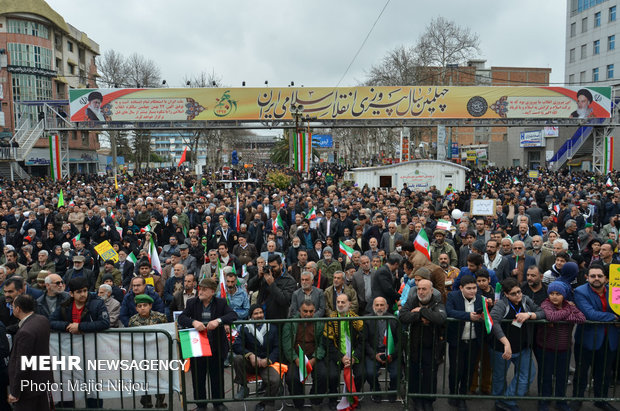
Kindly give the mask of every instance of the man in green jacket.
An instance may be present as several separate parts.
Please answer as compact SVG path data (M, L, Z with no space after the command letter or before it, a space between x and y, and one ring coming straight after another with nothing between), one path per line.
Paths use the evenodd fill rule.
M303 382L300 377L299 367L311 370L313 385L311 394L325 394L327 390L327 372L324 360L326 349L324 333L324 323L320 321L312 322L301 322L293 321L285 324L282 333L282 348L284 356L289 368L286 378L289 389L292 395L301 395L305 393ZM294 318L313 319L315 308L313 301L307 300L300 306L299 313ZM315 397L311 399L313 410L320 410L323 397ZM300 410L304 405L304 399L293 399L294 407ZM303 361L308 363L300 363L300 356Z

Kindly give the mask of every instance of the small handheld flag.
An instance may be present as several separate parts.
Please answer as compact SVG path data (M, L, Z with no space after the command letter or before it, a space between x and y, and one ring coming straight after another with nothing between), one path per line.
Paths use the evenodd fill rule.
M483 303L483 312L485 327L488 335L489 333L490 335L493 325L493 321L488 309L488 305L487 300L483 298L484 302Z
M430 251L430 246L429 242L428 237L424 229L421 229L415 239L414 244L414 248L419 251L426 256L428 260L431 260Z

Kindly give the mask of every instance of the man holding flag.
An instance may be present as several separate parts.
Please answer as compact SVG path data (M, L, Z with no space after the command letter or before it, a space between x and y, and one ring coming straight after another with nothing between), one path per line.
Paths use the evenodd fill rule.
M326 353L326 345L324 335L324 323L319 321L313 322L291 322L284 324L282 335L282 351L289 367L286 379L291 395L305 395L304 382L308 375L312 374L313 387L311 393L316 394L325 394L327 390L327 370L323 360ZM310 319L314 317L315 307L311 300L306 300L301 306L299 312L293 318ZM323 398L314 396L311 400L313 410L320 410ZM294 407L301 410L304 405L304 399L293 399Z
M477 364L477 357L484 334L482 322L483 318L483 304L486 304L484 297L477 293L477 286L476 279L470 275L466 275L461 278L459 290L455 290L448 294L446 305L447 316L461 321L448 323L447 338L449 345L449 384L450 394L454 395L458 394L467 395L472 379L474 369ZM468 410L464 399L450 398L447 402L462 411Z
M365 359L366 379L370 386L370 391L380 391L381 387L378 377L378 371L380 367L385 366L390 376L389 387L390 391L397 389L399 352L396 350L399 333L398 321L394 315L390 312L387 302L384 297L376 297L372 304L372 316L380 317L382 318L375 321L368 321L364 322ZM381 397L376 395L370 396L374 402L381 402ZM396 400L397 395L390 395L389 398L391 402Z
M348 321L344 320L327 322L324 333L328 340L327 345L327 365L329 385L329 393L338 393L338 387L340 379L340 371L343 370L346 393L357 393L357 387L363 388L363 369L360 361L361 355L360 339L358 337L363 330L363 321L359 320ZM357 317L356 313L351 309L351 302L347 294L343 293L336 297L336 310L330 313L330 318L346 318ZM342 402L348 401L348 410L356 407L359 401L357 397L349 397L345 395ZM329 397L330 409L334 408L339 400L333 397Z
M194 328L200 333L206 332L212 356L192 357L191 364L194 400L206 400L206 382L207 370L210 377L210 391L213 402L214 409L218 411L225 411L228 407L216 400L224 398L224 362L229 350L229 345L223 325L229 325L237 319L237 315L227 304L225 299L215 297L218 284L213 278L205 278L199 283L198 297L188 300L186 307L178 319L179 326L187 328ZM208 403L202 402L197 407L197 411L205 411Z

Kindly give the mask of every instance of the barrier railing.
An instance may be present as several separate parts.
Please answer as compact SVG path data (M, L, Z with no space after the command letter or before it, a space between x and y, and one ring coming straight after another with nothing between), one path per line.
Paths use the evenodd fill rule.
M618 375L620 359L617 355L616 323L589 322L572 331L566 322L528 321L522 326L533 328L512 350L513 356L510 362L500 361L503 347L496 346L483 328L476 328L475 342L465 341L473 334L463 331L473 323L448 318L441 327L421 326L411 332L393 316L365 316L361 317L309 318L236 322L228 338L229 348L223 346L220 340L211 341L212 358L194 358L188 373L170 369L164 371L120 370L110 376L109 369L74 370L62 371L55 382L115 380L133 384L148 383L148 389L138 386L129 393L110 395L91 386L91 392L63 389L55 394L57 409L83 409L89 406L118 409L143 409L142 395L165 394L166 409L188 409L190 404L201 406L237 403L258 402L277 409L286 405L300 409L306 401L317 407L327 399L332 406L339 401L390 402L400 401L403 405L426 400L447 399L454 407L459 400L495 400L510 404L517 400L555 401L561 405L568 401L620 401L613 383ZM114 329L98 334L52 334L51 349L53 355L81 357L83 366L91 360L155 361L175 359L178 348L170 331L174 327L171 322L166 329ZM299 341L308 360L316 359L307 380L299 376ZM351 373L345 370L346 352L352 355ZM178 372L181 404L174 392ZM203 377L208 384L200 386L199 382ZM343 338L348 328L351 338ZM263 324L269 324L270 331L263 329ZM223 365L226 358L230 366Z
M130 328L110 329L100 333L73 334L67 333L52 333L50 340L50 354L61 357L74 356L79 357L79 367L71 367L55 371L52 395L57 410L75 410L95 408L137 410L148 408L148 403L160 409L174 410L174 380L178 381L180 362L172 367L164 366L175 359L177 350L170 332L175 332L171 323L168 330ZM169 368L164 371L159 368Z

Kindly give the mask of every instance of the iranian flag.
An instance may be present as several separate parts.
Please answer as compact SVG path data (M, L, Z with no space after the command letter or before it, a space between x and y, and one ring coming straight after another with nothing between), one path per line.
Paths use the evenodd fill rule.
M515 176L513 179L513 183L516 184L520 184L520 182Z
M347 392L352 394L357 392L352 371L351 366L343 368L343 377L345 385L343 392L343 396L341 400L337 405L337 410L342 411L354 410L359 404L359 400L357 396L348 396ZM352 359L352 350L349 326L345 327L345 337L346 355Z
M226 299L228 303L228 298L226 290L226 287L225 276L223 272L223 268L219 259L218 257L217 264L217 270L219 278L220 298ZM233 269L234 271L234 267L233 265Z
M606 182L606 186L608 187L612 187L613 183L610 177L609 176Z
M426 233L424 229L421 229L415 239L414 244L414 248L419 251L426 256L429 260L431 259L430 254L430 244Z
M316 208L314 207L312 207L309 211L307 215L306 214L306 219L311 220L316 219L317 217L316 212Z
M278 213L276 218L273 222L272 230L274 233L276 232L278 227L284 229L284 223L279 213Z
M285 208L286 206L285 202L283 197L281 197L280 208Z
M310 133L302 132L298 132L295 137L295 141L293 146L293 155L294 165L295 169L299 172L309 172L311 159L311 142L312 138Z
M189 358L211 356L212 352L206 330L199 332L195 329L190 329L186 330L179 330L179 339L181 346L181 351L183 359Z
M143 227L140 229L140 233L144 233L152 231L151 230L150 223L148 224L144 227Z
M483 310L483 314L485 327L487 331L487 334L490 334L492 329L493 323L492 317L491 317L488 309L488 305L486 301L486 299L484 299Z
M59 134L51 135L49 137L50 158L51 176L52 180L57 181L61 179L61 164L60 149L60 145Z
M243 264L245 265L242 265L242 278L245 278L248 274L247 265Z
M76 242L80 240L81 236L80 232L79 234L72 239L72 243L74 247L76 246Z
M196 186L194 185L191 186L191 191L192 193L196 193L197 191Z
M394 340L390 325L388 322L384 335L384 342L383 342L386 348L386 356L390 357L390 356L394 354Z
M306 355L305 355L301 346L299 346L299 376L300 382L304 382L311 373L312 371L312 366Z
M236 226L235 228L238 232L240 229L240 208L238 192L237 190L236 195Z
M122 239L123 235L123 231L122 227L118 226L116 226L116 229L121 239Z
M135 264L133 265L137 264L137 259L133 252L133 251L127 256L127 260L128 260Z
M446 230L446 231L450 230L451 225L452 225L450 221L439 219L436 226L437 229Z
M613 169L613 165L614 137L612 136L606 136L604 142L604 148L603 171L605 173L610 173Z
M343 254L348 257L351 258L354 251L353 249L344 243L345 242L340 241L339 243L340 253Z
M149 260L150 258L152 268L157 271L159 275L162 271L161 266L158 255L156 246L155 245L152 236L150 240L149 253Z

